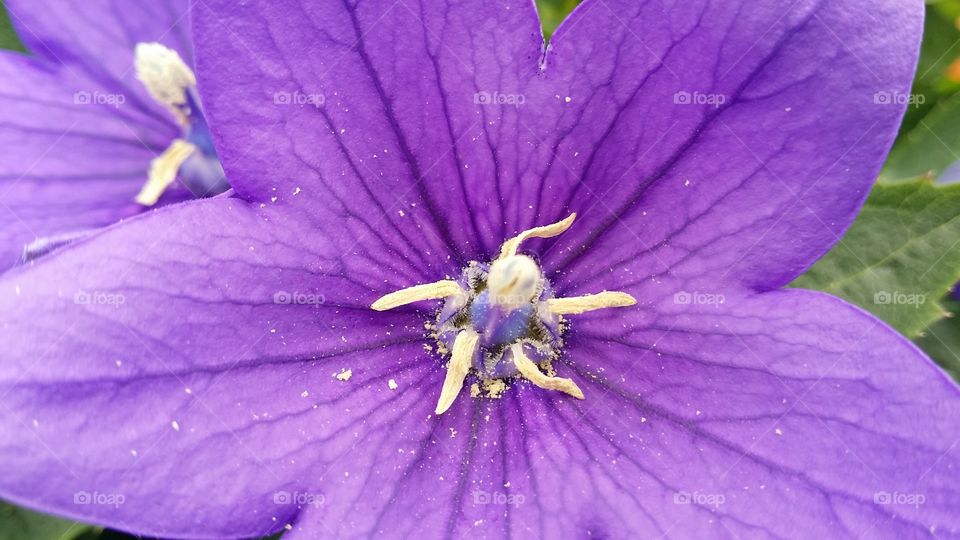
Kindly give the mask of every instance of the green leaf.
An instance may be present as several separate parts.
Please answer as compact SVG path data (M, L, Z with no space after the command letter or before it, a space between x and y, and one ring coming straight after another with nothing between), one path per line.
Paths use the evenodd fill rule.
M960 90L960 84L946 77L948 68L960 55L960 30L956 23L960 10L960 0L943 0L938 2L930 2L925 21L924 34L914 85L911 91L912 99L906 113L900 132L901 138L918 128L920 123L934 108L941 101ZM908 180L914 176L901 177Z
M937 12L949 18L956 18L960 17L960 0L926 0L926 3L929 8L927 13Z
M798 287L825 291L845 299L866 309L909 337L915 337L944 315L944 310L937 300L954 284L960 275L960 185L938 186L927 180L917 180L899 184L878 184L871 193L861 214L838 245L792 285Z
M0 502L0 540L74 540L83 535L95 531L92 527L30 511Z
M23 51L25 50L17 35L13 29L5 6L0 1L0 49L5 49Z
M898 182L924 176L934 178L955 162L960 160L960 94L956 94L938 103L927 116L919 120L917 126L899 140L890 155L881 176L881 181Z
M960 98L957 93L960 89L960 81L947 76L953 64L960 61L960 0L927 1L928 6L920 57L905 117L895 146L881 176L881 180L889 182L906 181L929 174L934 177L960 158ZM895 96L906 100L907 96Z
M537 0L537 6L546 39L548 40L552 34L568 14L579 4L581 0Z
M960 303L950 297L942 301L948 312L948 315L931 325L923 335L915 341L926 353L953 376L956 380L960 381L960 334Z
M918 65L916 80L922 87L946 92L955 91L956 87L950 86L943 80L948 67L960 54L960 45L957 41L960 36L960 29L956 24L957 17L960 16L960 2L951 0L934 3L927 10L924 25L924 33Z
M121 532L60 518L31 511L0 501L0 540L148 540L144 537L134 536ZM268 536L261 537L257 540L281 540L283 532Z

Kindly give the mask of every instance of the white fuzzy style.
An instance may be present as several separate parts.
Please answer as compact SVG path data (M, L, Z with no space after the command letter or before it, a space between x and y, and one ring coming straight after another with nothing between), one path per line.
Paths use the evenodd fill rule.
M542 274L536 262L526 255L511 255L496 261L491 265L487 283L491 294L491 300L495 303L508 308L515 308L530 302L539 292L542 280Z

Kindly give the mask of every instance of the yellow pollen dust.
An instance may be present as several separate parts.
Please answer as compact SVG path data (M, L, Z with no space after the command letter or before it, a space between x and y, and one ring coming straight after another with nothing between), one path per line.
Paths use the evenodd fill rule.
M513 289L520 280L529 275L528 260L536 266L532 259L517 253L523 241L532 238L549 238L557 236L570 229L577 215L572 214L564 220L548 225L526 230L504 242L496 259L491 266L491 274L495 265L505 269L506 275L503 279L504 289ZM462 389L472 364L472 360L480 342L480 336L474 329L466 328L457 334L435 412L441 414L448 410ZM443 280L437 282L413 286L382 296L370 306L373 310L382 311L425 300L445 299L460 295L465 305L470 293L454 280ZM568 298L551 298L539 302L538 308L556 316L575 315L606 308L631 306L636 304L635 298L624 292L604 291L600 293ZM518 342L509 347L519 376L544 389L563 392L578 399L584 399L584 393L573 380L544 374L538 365L524 353L522 344ZM470 388L470 396L477 397L483 395L478 384L474 383ZM499 383L502 392L506 387L501 379L483 382Z

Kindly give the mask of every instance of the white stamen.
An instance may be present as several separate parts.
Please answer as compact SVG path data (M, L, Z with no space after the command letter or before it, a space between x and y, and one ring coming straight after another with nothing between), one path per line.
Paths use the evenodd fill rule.
M546 300L547 306L551 312L558 315L579 314L590 311L614 307L623 307L635 305L637 303L635 298L628 294L623 292L604 291L598 294L588 295L576 297L562 298L553 298Z
M181 139L175 139L163 154L152 160L147 181L135 198L136 202L145 206L151 206L155 204L163 193L175 180L181 165L197 150L194 145Z
M371 307L377 311L384 311L415 302L424 300L439 299L460 294L464 292L457 282L449 280L442 280L442 281L414 286L390 293L382 297L373 303Z
M187 91L198 83L193 72L176 51L158 43L137 43L135 50L135 63L136 76L154 99L168 107L184 127L188 124ZM194 145L178 138L159 156L152 161L147 182L136 197L136 202L146 206L154 205L166 189L173 183L182 164L197 149Z
M527 238L547 238L559 235L571 227L576 215L572 214L563 221L525 231L505 242L498 257L490 266L486 278L491 303L509 309L513 309L536 302L536 318L557 324L555 316L582 313L605 308L631 306L637 303L635 298L628 293L607 291L595 294L569 298L543 298L545 277L537 264L531 257L516 254L521 244ZM448 365L443 386L435 411L439 415L448 410L462 389L466 377L472 367L474 357L480 344L480 335L469 315L464 322L454 322L452 328L458 332L452 346L452 357ZM380 311L423 300L445 298L450 298L444 309L456 311L462 315L462 310L483 288L465 290L455 281L445 280L412 287L383 296L372 305L373 309ZM572 379L546 375L523 351L523 341L518 340L509 345L518 374L540 388L564 392L578 399L584 399L584 393ZM483 383L485 392L480 392L480 385L472 384L471 397L499 397L507 385L502 379L485 379ZM555 354L555 344L542 344ZM441 350L445 353L447 340L440 342ZM473 288L473 280L482 278L471 274L470 281ZM395 381L391 380L390 389L396 389ZM535 346L538 342L529 336L521 339L533 340ZM436 328L427 323L427 329Z
M500 254L498 258L502 259L516 254L521 243L528 238L549 238L557 236L569 229L576 217L576 213L573 213L565 219L556 223L527 230L522 232L518 235L504 242L502 246Z
M522 344L516 343L511 348L515 365L521 375L540 388L551 390L561 391L581 400L585 399L583 392L573 380L568 378L553 377L549 377L542 373L534 362L525 355L522 349Z
M487 282L493 303L512 309L528 303L538 294L542 279L540 270L536 262L526 255L511 255L493 262L490 268Z
M448 366L440 397L435 410L436 415L443 414L450 407L462 388L466 376L471 366L471 362L479 340L479 335L471 330L464 330L459 333L455 339L451 359Z
M186 91L197 84L195 75L176 51L158 43L138 43L135 50L135 62L136 76L144 85L152 97L158 101L170 107L177 113L182 114L177 107L185 104L187 100Z

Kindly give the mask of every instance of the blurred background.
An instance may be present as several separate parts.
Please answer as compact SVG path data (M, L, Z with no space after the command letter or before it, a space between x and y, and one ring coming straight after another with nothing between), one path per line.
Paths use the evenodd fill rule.
M928 1L923 47L909 108L896 144L863 213L839 245L794 285L828 291L856 304L885 320L910 338L955 377L960 376L960 326L960 304L951 289L960 276L960 92L960 0ZM0 540L106 540L135 538L128 535L69 520L53 518L0 502ZM547 36L580 1L576 0L536 0ZM0 49L26 52L11 27L7 11L0 0Z

